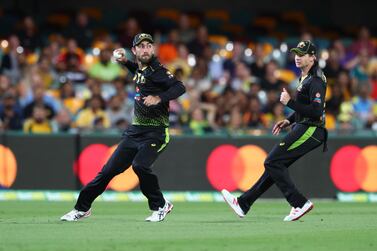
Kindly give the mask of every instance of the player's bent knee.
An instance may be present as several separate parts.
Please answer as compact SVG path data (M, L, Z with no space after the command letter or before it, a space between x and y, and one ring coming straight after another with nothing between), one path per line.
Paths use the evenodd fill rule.
M150 171L150 169L140 165L132 165L132 167L134 171L136 174L149 173Z
M264 163L265 169L267 172L271 174L271 172L273 172L280 168L280 166L278 162L279 161L269 160L271 159L266 159Z
M264 165L266 170L272 167L273 163L273 161L272 161L268 158L264 161Z

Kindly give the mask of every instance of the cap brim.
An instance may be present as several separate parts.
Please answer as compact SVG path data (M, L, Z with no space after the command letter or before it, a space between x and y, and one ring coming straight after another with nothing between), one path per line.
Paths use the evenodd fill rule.
M134 45L136 46L143 42L143 41L147 41L153 44L154 42L152 39L148 38L144 38L142 39L137 43Z
M302 56L306 54L306 53L298 48L292 48L290 51L300 56Z

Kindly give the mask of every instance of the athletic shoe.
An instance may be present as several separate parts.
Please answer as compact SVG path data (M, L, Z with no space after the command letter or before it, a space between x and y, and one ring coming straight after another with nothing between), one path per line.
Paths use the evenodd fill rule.
M223 197L225 201L237 215L241 218L245 217L245 214L239 205L237 198L230 193L225 189L224 188L221 192Z
M311 210L314 206L314 205L309 199L304 205L302 208L292 208L289 215L287 215L284 219L284 221L295 221L299 219Z
M83 211L79 211L75 209L74 209L69 212L61 217L60 220L63 221L77 221L81 219L89 217L91 214L91 209L85 212Z
M166 200L165 204L163 208L160 208L156 211L152 211L152 215L146 218L145 221L152 222L159 222L164 220L167 214L171 212L173 208L173 204L170 202Z

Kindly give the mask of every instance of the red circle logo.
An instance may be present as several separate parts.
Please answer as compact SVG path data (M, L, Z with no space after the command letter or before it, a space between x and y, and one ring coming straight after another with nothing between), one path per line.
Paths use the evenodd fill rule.
M93 144L86 147L81 153L79 157L74 166L74 171L83 185L88 184L97 174L101 170L103 166L108 160L117 147L117 144L111 147L101 144ZM137 186L139 182L138 177L130 166L126 171L114 177L107 187L117 191L127 191L131 190Z
M264 161L267 155L263 149L254 145L248 145L238 148L232 145L221 145L213 150L210 154L207 160L207 166L206 171L208 180L213 187L218 190L225 189L232 191L239 189L246 192L260 177L264 171Z
M331 161L330 170L330 176L334 184L340 191L347 192L355 192L359 190L363 190L367 192L377 192L377 146L373 145L362 148L353 145L349 145L341 148L335 153Z
M17 162L15 157L13 153L9 148L2 145L0 145L0 186L8 188L11 187L15 180L17 175Z

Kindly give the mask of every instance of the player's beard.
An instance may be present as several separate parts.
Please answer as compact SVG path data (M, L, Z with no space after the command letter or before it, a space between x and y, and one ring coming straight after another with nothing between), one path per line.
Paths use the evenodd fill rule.
M143 55L139 57L138 56L138 61L143 64L145 65L146 64L150 63L151 60L153 56L153 54L152 54L148 56L143 56Z

